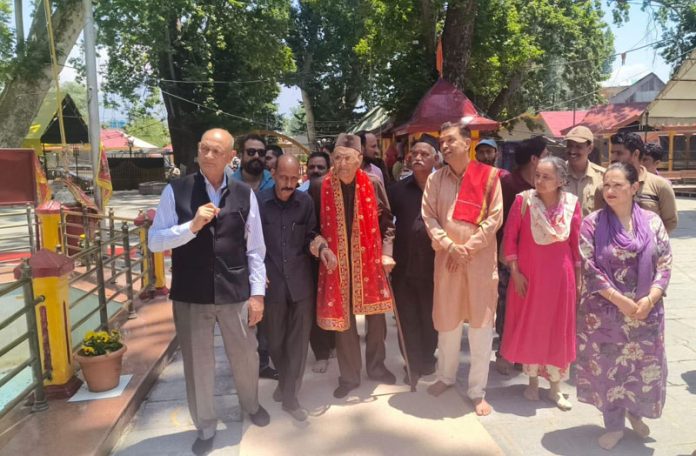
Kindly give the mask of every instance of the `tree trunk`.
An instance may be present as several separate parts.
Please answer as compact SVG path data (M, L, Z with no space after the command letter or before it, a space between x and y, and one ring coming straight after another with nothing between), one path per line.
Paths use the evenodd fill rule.
M39 5L31 27L29 36L24 45L25 54L17 63L17 69L0 94L0 147L20 147L53 82L53 78L48 38L43 7ZM84 27L84 11L80 0L57 1L57 7L53 13L52 19L58 64L63 66Z
M443 52L443 78L451 83L464 92L466 88L466 75L471 55L472 45L477 4L476 0L451 0L448 4L442 38Z
M311 68L313 61L313 56L311 53L307 53L304 57L303 67L301 73L299 86L301 91L302 98L305 111L305 117L307 128L307 138L310 151L317 151L317 146L316 129L313 105L310 94L306 89L307 83L310 79Z
M301 88L302 99L305 111L305 115L307 130L308 143L310 151L316 151L317 147L316 136L316 131L313 107L312 103L311 98L308 93L305 89Z
M508 83L498 94L487 110L486 113L489 117L494 118L498 117L507 105L511 95L517 91L521 86L524 80L525 68L520 68L513 73Z
M198 167L195 161L199 139L202 134L193 114L195 106L176 97L189 98L184 94L177 93L182 87L178 84L167 84L160 87L167 115L167 120L175 163L180 167L184 164L186 175L197 171ZM174 81L184 79L177 69L181 67L176 64L177 49L175 44L178 39L178 23L176 17L171 17L165 30L165 38L168 42L166 50L159 54L158 70L162 78Z
M425 55L429 62L432 62L433 68L436 57L437 43L436 29L437 23L437 11L432 0L420 0L421 16L421 38Z

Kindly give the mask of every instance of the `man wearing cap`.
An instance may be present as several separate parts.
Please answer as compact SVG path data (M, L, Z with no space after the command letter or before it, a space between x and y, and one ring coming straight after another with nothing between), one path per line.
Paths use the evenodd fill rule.
M484 398L488 377L498 292L497 251L496 232L502 223L503 205L501 186L498 171L487 165L468 159L471 139L466 123L462 121L455 123L447 122L441 126L439 142L447 165L430 176L424 189L422 216L435 250L433 320L438 336L437 382L427 388L431 395L438 396L455 384L459 365L461 340L464 322L469 322L468 332L471 360L467 395L473 402L477 416L489 415L493 411Z
M360 137L342 133L337 139L332 156L333 169L319 182L311 182L310 193L320 184L320 220L321 234L326 242L316 241L310 248L318 253L327 247L337 256L339 266L330 270L324 263L320 264L317 294L317 323L323 329L336 331L336 350L340 373L339 385L333 396L341 399L360 385L362 362L355 315L365 315L367 329L366 340L366 370L369 378L385 384L395 384L395 376L384 366L386 327L385 313L392 310L393 300L387 278L395 264L392 255L394 232L393 219L384 187L378 179L360 170L362 159Z
M496 167L496 164L498 156L498 147L496 141L489 138L479 141L475 148L476 160L489 166ZM500 169L499 173L501 178L510 173L504 169Z
M602 195L604 168L590 161L589 156L593 149L593 135L589 128L582 126L576 126L569 131L565 137L567 155L568 175L568 181L564 190L577 196L582 209L583 217L605 205Z
M405 377L404 382L415 384L420 376L432 374L435 370L436 360L434 354L437 344L437 333L434 328L432 318L434 282L434 252L421 213L423 190L434 166L438 145L437 139L424 133L412 146L408 154L413 174L393 184L389 190L389 202L395 218L396 234L394 242L394 256L396 264L392 273L392 282L405 344L402 350L408 356L412 378Z

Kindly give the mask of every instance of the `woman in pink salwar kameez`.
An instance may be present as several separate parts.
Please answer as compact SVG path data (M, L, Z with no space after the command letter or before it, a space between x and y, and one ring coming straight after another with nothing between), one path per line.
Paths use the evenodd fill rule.
M567 164L557 157L546 157L539 162L535 177L535 188L518 194L509 214L504 233L504 256L510 268L511 280L508 287L504 337L501 353L508 361L523 364L524 371L529 377L529 385L523 394L530 400L539 400L538 375L550 381L550 398L562 410L571 410L572 404L560 393L560 382L566 379L570 363L575 359L576 295L576 278L579 274L580 256L578 247L581 210L576 197L562 190L567 176Z

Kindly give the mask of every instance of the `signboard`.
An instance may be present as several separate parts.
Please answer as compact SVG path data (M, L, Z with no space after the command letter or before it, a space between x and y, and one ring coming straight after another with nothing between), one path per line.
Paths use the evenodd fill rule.
M35 170L34 164L36 159L34 150L30 149L4 149L0 148L0 206L5 205L16 205L29 203L36 204L37 196L37 190Z

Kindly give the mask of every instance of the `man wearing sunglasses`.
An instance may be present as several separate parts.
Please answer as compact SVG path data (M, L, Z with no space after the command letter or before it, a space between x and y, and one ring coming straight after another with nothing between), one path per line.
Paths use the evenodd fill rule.
M261 136L254 134L249 134L242 137L238 143L238 153L241 159L240 167L230 176L234 179L241 181L249 185L256 194L264 190L274 188L275 184L271 174L265 167L266 144L264 140ZM270 364L270 355L266 324L260 323L257 330L259 361L259 377L264 378L277 380L279 376L277 371ZM227 174L232 170L228 167Z
M249 185L257 193L263 190L274 187L274 182L271 173L265 168L265 159L267 147L265 141L261 136L254 134L250 134L241 138L238 144L238 153L241 159L241 165L232 177Z

